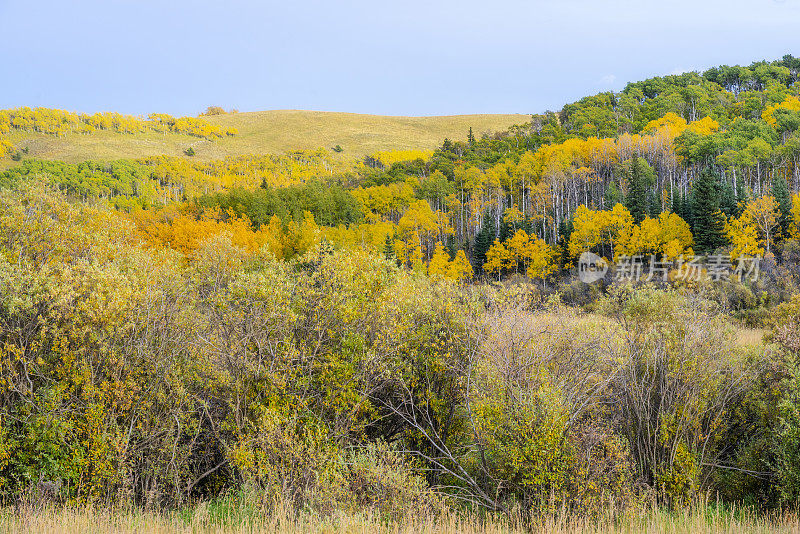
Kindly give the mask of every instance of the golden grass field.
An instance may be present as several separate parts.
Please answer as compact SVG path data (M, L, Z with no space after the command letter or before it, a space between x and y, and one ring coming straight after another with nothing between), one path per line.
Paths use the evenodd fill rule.
M584 519L559 515L540 518L536 523L524 528L512 521L460 514L448 514L437 517L412 517L387 522L369 514L352 515L338 512L326 517L306 514L301 516L285 510L269 514L260 514L245 518L229 516L210 517L207 510L201 505L188 514L160 514L127 510L109 512L88 507L79 509L71 508L15 512L11 509L0 509L0 534L31 532L46 534L142 533L147 534L228 534L265 533L294 534L317 533L466 534L523 534L628 534L651 533L690 534L740 534L795 533L800 532L797 516L791 513L770 516L758 515L745 511L723 512L713 508L706 508L673 512L653 511L637 516L609 519Z
M465 140L470 126L477 137L484 132L502 131L513 125L529 122L530 116L519 114L499 114L416 117L383 116L346 113L289 110L235 113L205 117L209 122L239 129L239 136L211 141L185 135L150 132L131 135L102 131L82 135L74 133L58 138L39 134L17 133L8 137L19 148L28 147L30 157L76 162L92 159L105 160L142 157L153 155L183 155L184 150L191 146L195 151L195 158L205 160L222 158L229 155L279 153L291 150L328 148L339 145L344 149L338 156L344 159L359 159L380 150L432 149L440 145L446 136L454 140Z

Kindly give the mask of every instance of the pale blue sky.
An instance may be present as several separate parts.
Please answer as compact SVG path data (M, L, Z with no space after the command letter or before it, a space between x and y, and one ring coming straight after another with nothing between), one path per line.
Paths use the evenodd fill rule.
M406 115L506 112L531 113L560 108L564 103L607 89L621 89L627 81L721 64L746 64L759 59L776 59L789 52L800 56L800 0L650 1L561 0L557 2L509 0L350 1L344 2L301 1L171 0L0 0L0 35L3 45L0 85L0 107L43 106L88 112L111 110L142 115L153 111L195 115L210 104L247 111L286 108Z

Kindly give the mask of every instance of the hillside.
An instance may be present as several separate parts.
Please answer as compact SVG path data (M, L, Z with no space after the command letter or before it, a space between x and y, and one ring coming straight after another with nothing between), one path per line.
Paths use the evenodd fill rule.
M402 149L432 149L437 147L444 138L465 139L470 126L477 135L486 131L502 131L513 125L529 121L529 115L517 114L439 116L435 117L405 117L294 110L280 110L229 114L205 117L210 122L224 127L238 129L240 135L211 141L206 139L175 133L143 132L123 134L112 131L95 131L88 134L69 133L61 137L20 131L8 137L19 148L28 148L30 157L76 162L94 159L106 160L135 158L156 155L183 155L183 151L189 147L194 149L197 159L209 160L223 158L228 155L282 153L291 150L326 148L339 145L344 149L339 156L345 159L359 158L379 150Z
M653 78L585 98L494 135L480 136L497 116L410 118L290 111L188 117L79 114L44 108L0 110L0 156L12 167L0 172L0 534L11 520L34 524L41 509L59 524L81 524L60 505L118 502L121 508L202 520L242 521L248 531L281 531L273 526L333 513L389 523L403 517L431 518L410 532L433 532L452 511L454 532L485 532L488 519L528 527L555 509L593 520L609 508L609 526L628 518L650 522L650 508L667 522L653 530L675 532L684 504L708 517L738 507L753 518L735 532L757 532L761 521L796 526L800 488L800 60L788 55L782 60ZM341 145L342 152L300 149ZM262 528L244 513L273 522ZM692 523L686 532L714 532Z

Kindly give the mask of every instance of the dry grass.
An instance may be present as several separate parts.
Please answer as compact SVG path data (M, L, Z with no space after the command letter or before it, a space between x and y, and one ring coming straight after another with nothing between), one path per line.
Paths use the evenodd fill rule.
M757 328L737 327L737 341L740 346L757 346L762 344L764 336L768 331L765 329Z
M491 132L503 130L515 124L520 124L530 120L529 115L470 115L419 117L407 117L309 111L282 110L221 115L206 118L211 122L227 127L237 127L240 136L219 141L220 146L230 146L246 152L264 151L264 147L268 147L268 151L282 152L295 149L309 149L339 145L344 148L343 157L362 157L380 150L432 149L440 145L446 136L454 140L465 140L469 128L473 127L476 137L485 131Z
M10 509L0 510L0 533L28 532L70 534L101 533L206 533L233 534L263 532L294 533L329 532L356 533L389 532L399 534L461 533L466 534L480 533L495 534L516 532L582 534L594 533L601 534L665 533L684 534L795 533L800 531L796 514L761 516L743 511L733 513L711 508L671 513L655 511L636 516L613 520L578 519L558 516L541 519L540 523L524 530L500 519L482 519L476 516L449 514L439 518L426 517L386 523L369 514L359 515L337 514L324 518L313 515L298 516L283 509L268 515L254 515L245 520L222 517L210 517L206 508L201 505L189 514L158 514L134 511L108 512L90 508L76 509L72 508L54 509L16 514Z
M17 147L29 147L29 157L76 162L92 159L106 160L161 155L181 156L186 148L193 147L197 159L219 159L229 155L276 153L283 153L289 150L327 148L339 145L344 149L338 156L344 159L357 159L380 150L421 149L432 149L440 145L445 137L457 140L465 140L470 126L478 137L483 131L500 131L529 120L529 115L470 115L427 117L403 117L292 110L280 110L219 115L205 118L211 122L240 130L238 136L211 141L183 135L151 132L130 135L101 131L86 135L70 134L60 138L36 134L14 134L9 138ZM9 165L13 164L7 158L1 163Z
M290 533L335 532L359 533L386 532L409 534L448 533L502 533L523 532L501 521L487 522L473 518L450 515L439 519L427 518L413 518L388 524L369 514L355 515L340 513L325 517L308 514L299 516L285 510L269 515L252 516L245 519L238 518L210 517L206 509L201 505L189 517L172 514L160 514L132 511L111 512L95 510L90 508L78 509L69 508L25 513L18 515L0 511L0 533L35 532L45 534L81 534L114 532L118 534L149 533L157 534L176 533L238 534L259 532Z

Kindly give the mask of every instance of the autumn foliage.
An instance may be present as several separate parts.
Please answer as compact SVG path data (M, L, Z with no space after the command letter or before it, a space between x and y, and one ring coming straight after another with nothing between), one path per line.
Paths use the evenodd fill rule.
M800 309L800 122L794 59L652 79L581 100L502 133L444 141L437 151L383 151L353 162L321 150L209 159L154 156L132 161L66 163L29 158L4 140L11 136L151 132L175 132L213 140L229 134L202 118L136 117L23 108L0 112L0 156L12 156L0 182L0 503L33 503L42 487L69 503L114 503L160 509L245 496L327 517L343 510L384 520L463 507L519 518L524 526L556 508L590 517L610 507L626 514L644 502L675 510L712 494L724 505L793 510L800 497L800 381L798 373ZM669 267L714 256L732 260L764 256L759 279L623 281L609 274L592 285L575 280L577 259L590 251L614 266L628 256L650 258Z

